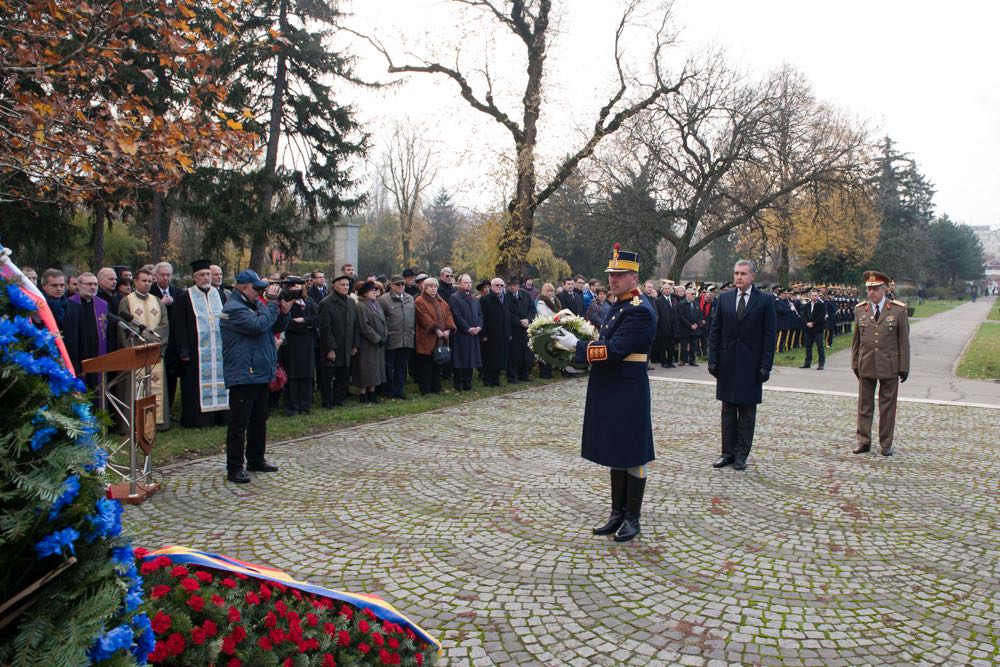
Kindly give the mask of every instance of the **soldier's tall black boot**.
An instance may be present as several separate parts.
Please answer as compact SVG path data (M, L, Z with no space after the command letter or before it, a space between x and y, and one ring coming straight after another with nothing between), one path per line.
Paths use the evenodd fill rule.
M596 527L592 531L594 535L609 535L615 533L622 524L626 513L627 489L627 480L628 474L626 470L612 468L610 472L611 484L611 510L608 521L604 525Z
M640 523L641 508L647 479L628 475L627 487L626 511L624 520L614 536L615 542L625 542L633 539L641 532Z

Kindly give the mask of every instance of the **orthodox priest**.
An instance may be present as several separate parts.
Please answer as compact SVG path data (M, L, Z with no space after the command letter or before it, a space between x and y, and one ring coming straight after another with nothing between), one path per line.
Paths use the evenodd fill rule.
M181 422L183 427L200 428L226 424L227 420L228 394L224 380L220 316L225 298L220 290L211 286L211 262L205 258L190 263L195 285L178 293L174 310L174 321L170 323L171 343L175 349L180 368L181 398Z
M121 299L119 306L119 316L130 315L133 322L140 323L159 336L159 340L166 344L169 340L169 324L167 311L158 298L150 292L154 279L153 273L147 268L140 268L134 275L134 291ZM162 357L152 370L150 382L145 395L157 395L156 419L157 429L166 430L170 425L169 407L166 402L164 363ZM122 347L130 346L137 342L131 337L126 335L124 331L119 331L119 342Z
M595 535L613 535L616 542L630 541L640 533L640 514L646 484L647 464L655 459L651 423L651 402L648 372L648 354L655 338L656 326L652 311L644 304L639 287L639 258L635 252L620 251L620 244L615 243L607 270L610 291L617 296L601 326L598 341L581 341L568 332L553 337L562 348L575 351L575 361L589 363L591 369L587 393L582 436L582 457L610 469L611 511L606 523L593 529Z

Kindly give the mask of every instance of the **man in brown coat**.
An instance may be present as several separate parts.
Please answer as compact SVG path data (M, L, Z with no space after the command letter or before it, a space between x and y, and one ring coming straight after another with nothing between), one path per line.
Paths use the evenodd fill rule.
M854 307L855 325L852 343L852 368L859 380L857 435L858 445L852 452L858 454L870 451L875 389L879 384L879 444L883 456L891 456L899 382L907 380L910 363L909 329L906 305L899 301L887 299L886 294L890 278L877 270L864 273L868 299Z

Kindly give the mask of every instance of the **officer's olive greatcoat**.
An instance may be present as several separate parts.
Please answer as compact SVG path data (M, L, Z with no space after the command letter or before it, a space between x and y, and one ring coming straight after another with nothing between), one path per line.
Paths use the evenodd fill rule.
M883 380L897 378L900 373L908 373L910 365L909 328L906 305L901 302L886 299L884 309L877 322L875 318L875 306L870 302L864 301L854 309L855 325L852 342L852 369L858 371L859 377Z
M654 339L656 327L652 313L643 303L636 289L612 305L601 327L599 341L578 341L575 359L580 362L589 361L591 365L586 401L582 439L582 457L600 465L617 468L627 468L645 464L655 459L651 423L651 407L647 356Z

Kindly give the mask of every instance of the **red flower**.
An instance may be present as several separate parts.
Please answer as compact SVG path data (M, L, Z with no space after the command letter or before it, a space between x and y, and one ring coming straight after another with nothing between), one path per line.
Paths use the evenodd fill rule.
M152 561L143 562L139 569L140 569L141 574L146 575L150 574L160 569L156 563L155 559Z
M353 611L348 605L343 605L339 611L339 614L346 617L349 620L351 620L353 616Z
M322 667L336 667L337 664L335 660L333 655L329 653L325 653L323 656Z
M422 665L424 660L423 655L421 652L417 652L414 657L417 665L419 666Z
M362 614L366 616L372 620L374 622L377 618L373 611L368 608L366 608L362 610Z
M246 638L247 634L246 630L241 626L235 626L232 631L231 635L235 640L237 642L241 642Z
M313 627L318 626L319 620L316 614L310 612L306 614L306 621L308 626Z
M201 645L206 641L207 637L206 632L200 627L196 626L192 629L191 634L192 642L196 645Z
M390 636L387 640L387 643L390 648L395 650L399 648L399 641L394 637Z
M231 635L224 638L220 649L222 653L228 655L232 655L235 651L236 646L236 642Z
M247 580L249 577L247 575L240 573L234 573L237 578L243 580Z
M135 547L133 551L136 558L140 558L144 557L149 554L149 550L145 548L141 547Z
M293 596L294 597L298 600L302 600L302 593L296 589L291 589L290 591Z
M279 628L272 628L269 633L270 638L275 642L280 642L286 640L286 635L283 629Z
M186 592L192 593L200 588L200 585L197 579L191 577L187 577L181 581L181 586Z
M287 606L282 600L277 600L274 605L275 608L280 616L284 617L287 612Z
M383 646L385 641L382 635L376 632L377 633L373 633L372 638L374 644L379 647Z
M218 629L216 623L209 619L207 619L203 624L203 628L208 638L216 636Z
M364 620L360 620L358 625L358 629L363 633L368 633L370 629L369 624Z
M227 578L222 579L221 583L228 588L232 589L236 587L236 581L232 579L227 577Z
M264 619L264 624L266 628L274 628L277 624L277 619L276 615L272 612L268 612Z
M325 622L323 628L325 633L332 637L336 637L336 627L333 623Z
M213 581L213 576L211 573L204 570L199 570L195 572L195 576L202 582L209 583Z
M231 623L235 623L241 621L241 614L239 610L234 606L230 606L228 613L227 618Z
M253 591L245 593L245 597L246 601L250 606L255 606L261 603L260 599Z
M171 569L170 574L172 576L178 578L187 576L189 573L188 569L182 565L178 565Z
M287 657L282 663L283 667L294 667L293 659L291 657Z
M405 632L408 638L412 641L416 639L416 637L414 633L411 628L407 628L406 627Z
M231 658L227 664L227 667L242 667L242 663L238 658L234 657L232 658Z
M166 643L163 641L157 641L153 651L147 656L147 661L152 664L165 661L169 657L166 650Z
M265 584L261 584L259 591L260 597L264 600L270 600L272 593L270 588Z
M350 635L348 631L339 631L337 635L337 645L345 647L350 645Z
M186 643L182 635L178 632L173 632L167 639L166 644L166 648L169 655L174 656L180 655L184 650L186 646Z
M278 582L270 582L270 585L282 592L286 592L288 590L287 586L284 585Z
M392 661L389 651L384 648L380 650L379 655L380 662L384 665L390 665Z
M172 618L160 610L154 617L151 622L151 626L156 634L164 634L171 628Z
M151 595L152 599L158 599L168 594L171 590L169 586L165 585L157 585L152 588Z
M360 643L357 647L358 651L364 655L368 655L366 654L372 649L368 644L364 643Z
M266 651L272 651L273 647L272 641L266 636L261 636L257 643L260 648Z
M203 610L205 603L204 599L200 596L194 595L189 598L186 603L190 608L196 612L200 612Z
M216 606L221 607L225 605L225 601L222 597L217 594L213 594L211 598L211 602Z

